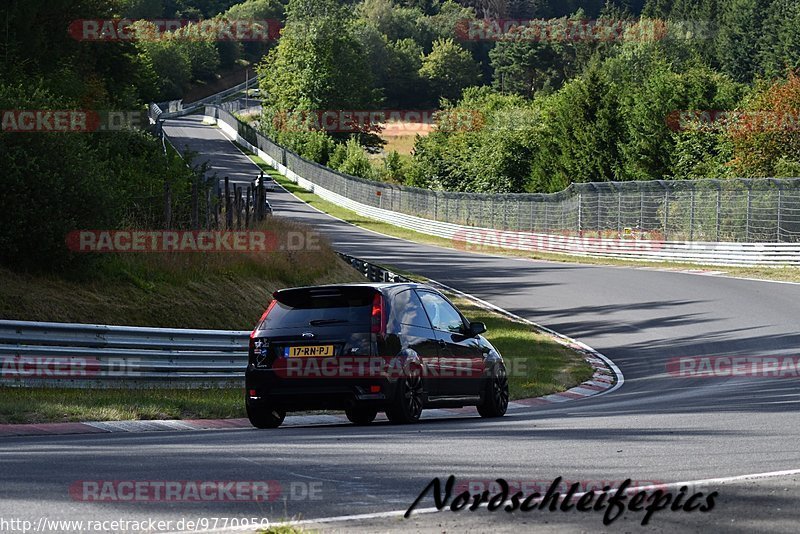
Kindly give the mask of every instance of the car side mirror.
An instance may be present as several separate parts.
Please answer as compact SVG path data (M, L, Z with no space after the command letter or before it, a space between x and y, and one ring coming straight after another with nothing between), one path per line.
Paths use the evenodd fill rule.
M470 322L469 327L469 332L472 337L476 337L481 334L487 331L486 325L481 322Z

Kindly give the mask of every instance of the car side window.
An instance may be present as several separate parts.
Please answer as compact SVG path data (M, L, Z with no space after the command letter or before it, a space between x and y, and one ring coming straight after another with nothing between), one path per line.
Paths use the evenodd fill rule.
M463 333L464 327L464 323L462 318L458 311L446 300L438 294L426 291L418 291L419 297L434 329L452 333Z
M419 298L415 292L411 290L406 290L396 294L393 300L392 312L393 318L397 323L430 329L431 325L427 317Z

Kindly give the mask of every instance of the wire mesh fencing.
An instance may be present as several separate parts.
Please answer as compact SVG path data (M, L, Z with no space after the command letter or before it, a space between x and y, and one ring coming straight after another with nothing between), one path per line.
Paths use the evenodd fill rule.
M430 190L369 180L347 175L305 159L274 142L224 109L209 105L204 113L224 122L237 131L240 136L269 155L273 160L318 186L362 204L438 221L484 228L587 237L644 239L663 241L684 241L792 243L800 242L800 178L672 180L577 183L560 192L549 194L484 194Z

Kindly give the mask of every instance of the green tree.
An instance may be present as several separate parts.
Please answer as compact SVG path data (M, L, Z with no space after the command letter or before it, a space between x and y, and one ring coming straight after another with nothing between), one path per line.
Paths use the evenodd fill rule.
M268 95L272 106L277 109L289 110L364 109L374 104L376 97L363 47L354 34L351 15L348 9L340 6L333 0L290 0L286 8L287 18L279 43L259 65L258 70L261 77L261 90Z
M767 9L768 0L729 0L720 4L721 11L719 21L719 30L716 42L716 50L717 60L723 72L740 82L750 82L758 71L758 45L762 32L762 21Z
M774 0L769 7L765 19L759 44L758 57L760 72L768 78L776 78L784 75L789 71L797 70L800 66L800 3L793 0Z
M419 72L421 77L427 80L432 90L432 94L439 98L446 98L452 100L457 99L465 88L479 83L478 67L469 53L451 39L440 39L434 42L432 52L424 57Z

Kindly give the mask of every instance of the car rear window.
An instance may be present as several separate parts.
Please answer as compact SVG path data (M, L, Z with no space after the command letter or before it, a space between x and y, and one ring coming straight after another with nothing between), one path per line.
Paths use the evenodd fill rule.
M370 287L320 290L316 289L297 289L280 291L277 295L278 301L264 321L259 325L259 329L266 329L314 326L316 327L350 325L363 326L369 328L375 289Z

